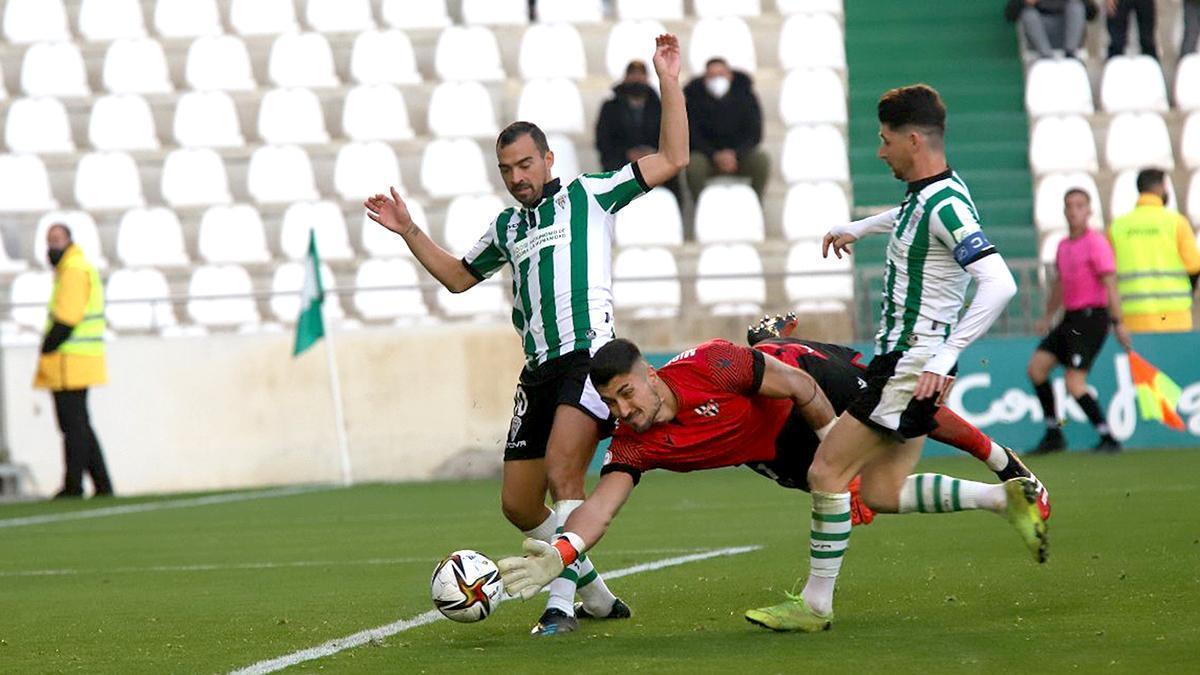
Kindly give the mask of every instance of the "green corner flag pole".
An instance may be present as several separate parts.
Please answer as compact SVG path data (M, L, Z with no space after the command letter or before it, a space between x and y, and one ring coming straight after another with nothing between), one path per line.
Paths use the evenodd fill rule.
M305 272L301 295L300 313L296 323L296 332L293 356L299 356L323 337L326 341L325 348L329 370L331 395L333 403L337 442L341 466L342 482L347 485L352 484L352 470L340 382L332 332L326 331L324 317L324 292L320 272L320 264L314 231L310 230L308 250L305 260Z

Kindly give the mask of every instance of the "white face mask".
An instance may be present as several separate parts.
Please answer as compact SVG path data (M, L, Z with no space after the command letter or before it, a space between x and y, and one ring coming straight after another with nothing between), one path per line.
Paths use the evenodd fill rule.
M721 98L729 91L731 84L731 80L723 76L715 76L706 78L705 83L707 89L712 96L716 98Z

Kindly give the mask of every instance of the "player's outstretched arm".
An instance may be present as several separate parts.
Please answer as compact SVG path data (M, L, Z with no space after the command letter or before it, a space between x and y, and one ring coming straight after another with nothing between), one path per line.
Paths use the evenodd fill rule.
M839 226L832 228L824 237L822 248L822 256L827 258L831 247L836 257L840 259L843 253L852 254L850 246L856 241L868 235L890 231L900 209L896 207L887 211Z
M690 157L689 130L685 101L680 82L681 60L678 38L671 33L656 37L656 51L653 58L654 66L660 82L662 110L658 151L636 161L645 183L651 187L659 186L671 179L687 166Z
M605 533L609 525L631 493L634 487L633 477L623 472L614 472L603 475L590 496L573 512L564 525L564 532L552 543L527 538L523 544L526 556L504 558L497 562L507 593L528 599L561 574L564 567L574 562L580 554L594 546Z
M401 236L422 266L444 286L453 293L460 293L474 286L479 281L458 259L443 249L420 229L412 219L405 203L394 187L390 189L390 197L378 193L363 202L369 218L391 231Z
M769 398L791 398L805 421L822 441L836 420L836 414L826 395L815 380L805 371L786 364L774 358L768 357L763 360L766 366L758 393Z

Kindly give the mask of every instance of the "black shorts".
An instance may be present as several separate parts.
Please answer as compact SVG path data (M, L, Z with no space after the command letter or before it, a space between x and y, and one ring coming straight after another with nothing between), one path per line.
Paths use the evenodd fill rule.
M916 346L905 351L895 351L877 356L870 362L863 376L868 386L848 405L846 412L864 424L886 433L901 441L926 435L936 428L935 416L939 407L936 396L921 401L913 398L916 384L932 352L926 348ZM951 377L957 372L957 364L950 372Z
M588 378L591 356L588 350L578 350L548 361L537 367L523 369L515 392L513 415L506 441L504 456L505 461L543 458L558 405L569 405L579 409L595 419L601 424L601 438L611 434L613 425L607 406L603 403Z
M776 457L772 461L747 464L749 468L786 488L809 491L807 475L819 445L819 438L797 411L792 411L776 439Z
M1062 320L1038 345L1037 349L1053 354L1061 365L1069 369L1089 370L1091 365L1103 346L1109 330L1109 314L1106 308L1089 308L1065 312Z

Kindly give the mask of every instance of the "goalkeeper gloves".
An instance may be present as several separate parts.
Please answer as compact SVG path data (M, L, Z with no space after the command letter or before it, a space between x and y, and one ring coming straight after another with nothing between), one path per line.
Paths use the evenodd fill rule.
M526 555L522 557L510 557L499 560L497 564L505 588L509 595L527 600L560 575L566 566L574 562L583 548L583 540L573 533L566 533L557 538L553 544L530 538L525 539L523 546Z

